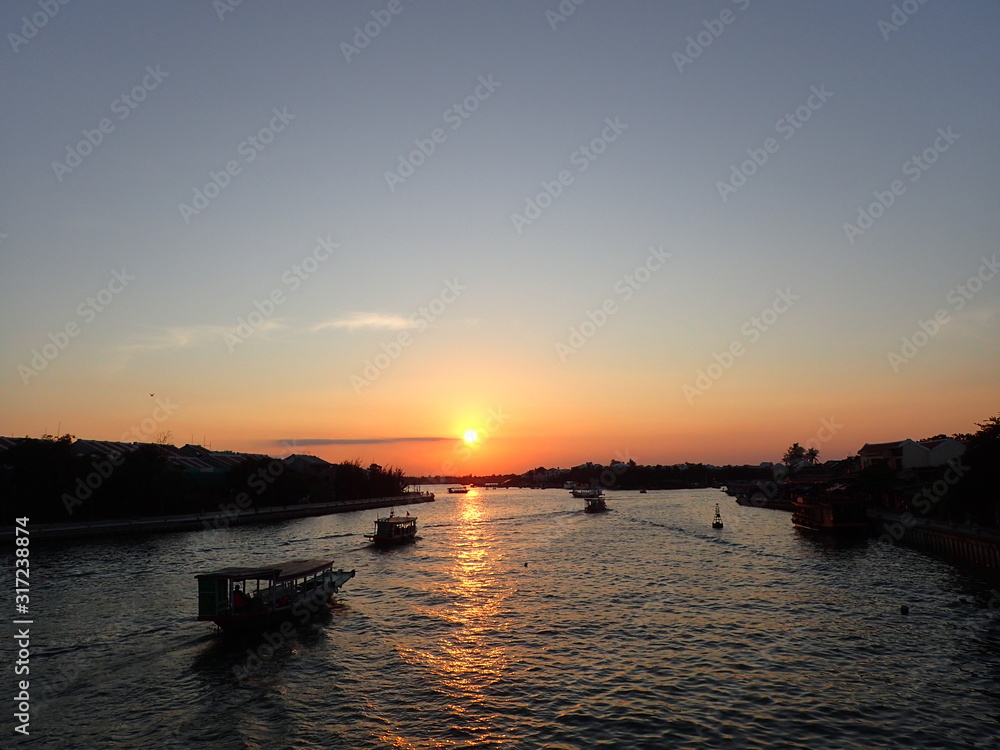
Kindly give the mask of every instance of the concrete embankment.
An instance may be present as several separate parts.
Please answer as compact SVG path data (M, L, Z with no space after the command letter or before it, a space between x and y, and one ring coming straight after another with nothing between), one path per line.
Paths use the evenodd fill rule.
M912 516L879 511L869 511L869 515L875 521L877 530L882 532L879 539L894 542L962 560L980 566L1000 569L1000 531L931 520Z
M434 493L407 493L399 496L262 508L239 509L235 504L223 505L221 511L208 513L58 524L29 523L28 527L32 540L68 539L195 530L217 530L238 525L267 522L429 502L434 500ZM13 526L0 530L0 538L14 537Z

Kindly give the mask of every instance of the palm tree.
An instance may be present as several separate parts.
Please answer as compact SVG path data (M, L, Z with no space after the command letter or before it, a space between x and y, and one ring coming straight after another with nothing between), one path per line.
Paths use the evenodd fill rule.
M787 449L783 457L782 462L791 469L793 468L803 461L806 460L807 454L806 450L796 442Z
M819 451L817 448L809 448L805 453L805 459L809 464L814 465L818 463L818 459Z

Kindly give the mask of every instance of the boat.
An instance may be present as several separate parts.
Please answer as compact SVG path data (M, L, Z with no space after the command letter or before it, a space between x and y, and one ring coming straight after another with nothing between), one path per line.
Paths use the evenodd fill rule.
M646 494L647 492L647 490L645 489L640 489L639 492L639 494Z
M464 486L459 486L457 487L451 487L447 488L448 493L453 494L464 494L469 492L469 488Z
M715 510L715 515L712 524L712 529L723 529L723 523L720 511L720 507L718 503L716 503Z
M584 511L590 513L604 512L608 510L605 499L602 494L585 497L585 504Z
M392 546L414 541L416 537L416 516L411 516L408 511L406 516L397 517L392 510L389 516L376 519L373 533L365 535L375 546Z
M871 524L865 504L858 498L833 492L816 492L802 491L795 497L792 521L797 528L812 531L832 532L840 534L861 533L867 532Z
M603 491L599 488L588 488L586 489L573 489L572 492L573 497L587 499L600 497L603 495Z
M737 504L747 507L752 507L777 510L791 512L795 510L794 502L783 497L787 490L772 490L770 494L767 492L757 490L735 495Z
M332 596L349 580L355 576L355 571L335 570L333 561L328 559L298 559L278 563L248 567L230 567L207 573L198 574L198 621L212 621L225 631L244 631L259 630L285 620L298 620L302 625L325 610Z

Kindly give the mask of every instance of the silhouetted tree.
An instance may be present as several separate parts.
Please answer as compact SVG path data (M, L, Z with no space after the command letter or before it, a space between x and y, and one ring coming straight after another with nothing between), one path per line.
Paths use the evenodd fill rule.
M807 454L806 449L796 442L787 449L782 459L782 463L792 469L807 459Z
M1000 414L976 425L981 428L968 439L966 452L960 460L960 464L968 467L953 493L956 509L978 523L1000 527L1000 494L997 489L1000 485Z
M37 522L58 522L68 520L62 497L63 493L73 493L75 484L86 472L86 463L72 453L71 446L74 436L68 434L60 436L46 434L39 439L26 438L0 455L4 475L3 510L8 524L13 516L26 516Z

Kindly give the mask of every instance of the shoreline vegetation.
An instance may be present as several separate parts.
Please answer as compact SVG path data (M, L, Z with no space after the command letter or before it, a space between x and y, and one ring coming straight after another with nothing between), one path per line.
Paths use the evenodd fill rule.
M297 507L305 514L338 504L404 496L406 486L401 469L371 464L366 468L358 460L333 464L311 455L293 454L282 457L211 450L189 444L180 448L164 443L125 443L74 439L73 435L46 435L41 438L0 438L0 495L4 518L29 517L34 526L122 521L129 522L179 516L225 518L230 524L236 518L259 516L270 510Z

